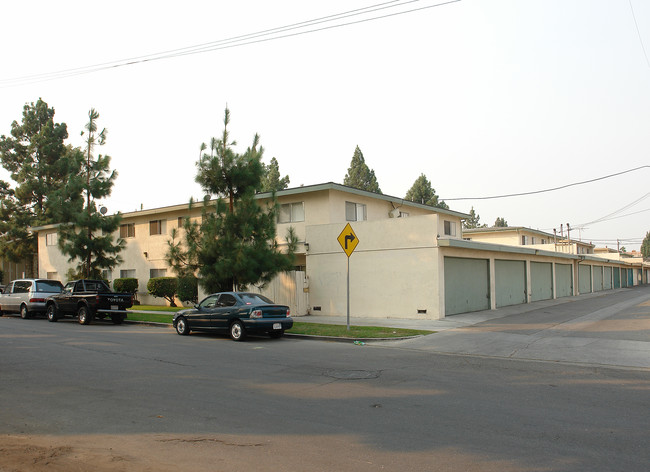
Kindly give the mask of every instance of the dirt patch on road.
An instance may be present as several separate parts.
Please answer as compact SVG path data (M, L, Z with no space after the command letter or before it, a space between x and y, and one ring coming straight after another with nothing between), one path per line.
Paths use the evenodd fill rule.
M305 438L295 436L269 437L225 435L147 435L35 436L4 435L0 439L0 472L176 472L180 470L190 470L194 472L236 471L276 472L290 471L321 472L336 470L375 471L428 471L432 470L498 472L534 470L514 461L489 458L449 448L420 451L402 452L377 449L362 443L350 436L322 436Z

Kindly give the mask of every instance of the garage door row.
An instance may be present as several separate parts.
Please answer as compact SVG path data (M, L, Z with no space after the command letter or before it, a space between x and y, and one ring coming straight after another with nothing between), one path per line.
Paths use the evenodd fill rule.
M569 264L515 260L504 260L494 259L494 287L495 307L499 307L527 303L529 299L528 294L530 288L530 302L570 296L574 294L573 264ZM490 260L452 257L444 257L445 294L445 316L476 311L491 309ZM578 269L578 293L587 293L632 285L632 269L622 269L604 266L579 264ZM529 277L525 265L530 264ZM555 287L553 283L553 269L555 269Z

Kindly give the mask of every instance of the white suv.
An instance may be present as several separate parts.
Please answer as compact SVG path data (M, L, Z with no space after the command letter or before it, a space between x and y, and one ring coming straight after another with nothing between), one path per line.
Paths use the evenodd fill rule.
M46 310L46 299L50 296L59 293L63 290L63 286L61 282L56 280L42 279L20 279L11 282L0 295L0 315L4 313L19 313L23 319L29 318L31 315L39 313L44 314Z

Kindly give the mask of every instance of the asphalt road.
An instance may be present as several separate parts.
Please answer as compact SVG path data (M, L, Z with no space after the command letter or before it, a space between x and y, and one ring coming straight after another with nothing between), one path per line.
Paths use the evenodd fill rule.
M374 470L425 471L646 471L650 462L650 370L432 352L423 343L434 343L438 334L417 340L421 347L405 342L358 345L287 338L276 340L254 337L243 343L235 343L223 336L196 334L183 338L167 328L96 323L85 327L69 320L51 324L44 320L1 317L0 326L0 471L75 470L112 471L220 470L293 471Z

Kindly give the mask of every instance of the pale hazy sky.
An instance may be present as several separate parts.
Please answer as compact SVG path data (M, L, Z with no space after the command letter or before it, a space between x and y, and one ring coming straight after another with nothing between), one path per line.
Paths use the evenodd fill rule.
M183 203L203 195L193 177L201 143L221 134L224 106L231 108L231 135L242 152L259 132L267 163L276 156L282 173L290 176L292 186L342 181L358 144L385 194L402 197L422 172L453 211L469 212L472 205L485 224L503 216L511 226L525 226L550 232L568 222L573 227L605 218L580 230L581 239L616 248L616 238L629 249L636 249L650 227L650 171L649 167L596 182L538 195L488 200L451 200L457 198L520 193L562 186L650 165L650 24L650 2L637 0L464 0L427 8L440 3L431 0L383 2L376 12L307 25L272 36L249 37L246 45L216 42L376 5L380 0L331 0L327 2L238 0L234 1L19 1L1 5L0 134L9 134L12 120L21 120L23 105L41 98L56 110L55 121L67 123L71 144L82 146L80 134L91 106L101 113L99 124L110 131L102 153L110 155L119 175L112 197L104 202L111 213ZM32 80L35 75L102 64L125 64L130 59L208 43L221 49L122 66L50 80Z

